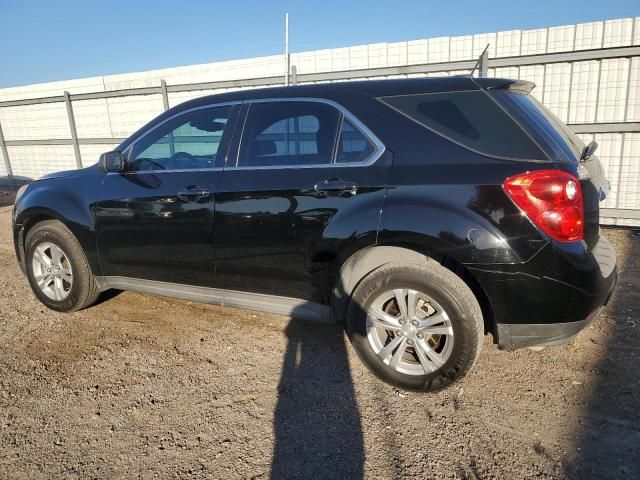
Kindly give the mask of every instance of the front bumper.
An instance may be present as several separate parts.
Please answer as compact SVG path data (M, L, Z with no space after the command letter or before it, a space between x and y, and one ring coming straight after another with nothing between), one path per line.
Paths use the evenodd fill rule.
M524 347L541 347L568 343L584 328L597 317L613 292L617 279L615 250L602 235L597 245L590 249L581 249L575 245L550 244L533 259L522 265L497 265L492 268L470 266L469 269L486 293L494 314L498 347L511 350Z

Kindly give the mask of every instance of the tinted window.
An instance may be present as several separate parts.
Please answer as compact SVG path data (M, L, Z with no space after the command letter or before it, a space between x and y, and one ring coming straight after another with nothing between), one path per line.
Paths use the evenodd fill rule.
M562 121L533 97L522 93L497 90L491 94L519 120L530 127L542 137L541 141L544 147L555 154L554 160L576 160L580 156L585 145Z
M311 102L269 102L252 104L249 110L244 129L238 165L243 166L283 166L328 164L332 162L333 153L340 114L336 109L327 104Z
M341 163L363 162L370 157L374 150L374 146L369 139L346 118L345 118L342 124L339 140L336 162Z
M469 92L453 92L385 97L383 101L419 123L459 144L484 154L505 158L528 159L547 159L546 155L515 121L494 101L484 91L473 91Z
M208 168L212 167L222 139L229 116L231 107L217 107L217 108L198 110L186 113L171 120L152 131L134 144L129 156L129 170L141 171L148 170L174 170Z

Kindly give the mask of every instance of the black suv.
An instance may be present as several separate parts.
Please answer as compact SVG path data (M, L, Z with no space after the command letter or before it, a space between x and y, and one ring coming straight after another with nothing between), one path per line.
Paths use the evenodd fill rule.
M13 224L16 254L36 296L54 311L71 311L89 307L105 289L130 290L325 321L342 321L361 360L381 379L407 389L432 391L445 387L466 374L477 359L484 334L489 332L500 347L509 349L560 344L571 340L605 306L616 281L615 252L599 230L599 203L608 189L600 162L593 155L596 144L585 145L529 94L532 83L500 79L477 79L460 77L332 83L234 92L191 100L165 112L88 168L49 175L22 188L16 199Z

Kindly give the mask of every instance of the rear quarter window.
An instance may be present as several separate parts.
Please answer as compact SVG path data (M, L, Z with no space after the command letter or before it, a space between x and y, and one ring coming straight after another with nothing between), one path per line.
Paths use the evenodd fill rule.
M482 154L500 158L530 160L548 160L547 156L536 143L506 111L483 91L463 91L383 97L379 100L432 131L462 146Z

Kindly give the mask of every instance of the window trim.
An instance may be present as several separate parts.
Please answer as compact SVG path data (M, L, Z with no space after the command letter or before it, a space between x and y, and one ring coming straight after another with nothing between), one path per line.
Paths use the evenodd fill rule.
M248 118L250 109L248 109L242 121L242 126L240 136L235 154L235 162L231 165L227 165L224 169L233 170L272 170L314 168L323 168L366 167L375 163L382 155L386 149L384 145L372 131L354 115L340 104L332 100L314 97L276 97L272 98L251 99L241 102L250 106L254 103L271 103L302 102L326 104L334 108L340 113L340 117L336 137L334 141L331 163L313 164L283 165L247 166L239 165L241 147L244 137L246 123ZM350 162L336 163L338 136L340 135L342 122L345 116L374 146L374 150L368 158L360 162Z

